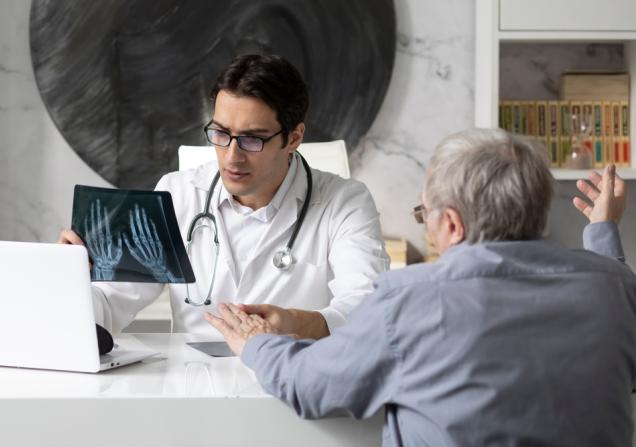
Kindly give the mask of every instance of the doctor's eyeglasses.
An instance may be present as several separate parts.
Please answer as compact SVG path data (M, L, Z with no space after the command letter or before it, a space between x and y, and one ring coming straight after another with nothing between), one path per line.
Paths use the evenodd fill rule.
M413 215L417 223L421 224L425 223L428 216L428 211L425 206L422 204L413 208L412 212L411 210L411 215Z
M261 152L263 149L265 144L276 136L282 133L283 129L268 137L263 137L248 135L232 135L228 132L218 129L209 127L211 123L208 123L204 128L207 140L212 145L220 147L229 147L233 138L237 141L239 148L248 152Z

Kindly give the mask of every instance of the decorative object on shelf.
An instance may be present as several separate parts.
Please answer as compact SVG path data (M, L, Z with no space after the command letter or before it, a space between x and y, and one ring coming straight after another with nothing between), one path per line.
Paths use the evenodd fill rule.
M398 239L386 238L384 240L385 244L385 248L390 259L390 269L397 269L405 267L407 264L407 244L406 239L402 238Z
M592 132L592 122L593 118L592 113L592 105L573 102L571 106L570 122L571 144L570 151L566 155L563 162L563 167L570 169L591 169L593 165L592 142L591 138Z

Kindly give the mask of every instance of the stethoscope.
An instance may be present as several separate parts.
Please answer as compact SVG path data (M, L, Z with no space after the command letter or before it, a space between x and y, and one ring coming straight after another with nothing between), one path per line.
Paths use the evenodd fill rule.
M214 258L214 265L209 289L205 299L197 301L190 299L189 287L186 282L186 293L185 302L196 306L211 305L211 296L216 275L219 250L219 246L218 231L215 217L209 210L212 196L220 177L220 172L217 171L208 190L203 211L195 216L191 222L187 232L186 245L188 257L191 258L192 235L197 229L206 227L211 229L213 233L213 242L215 251ZM307 189L302 207L291 236L285 247L281 248L274 253L272 261L275 268L282 271L289 269L293 262L293 258L291 252L292 248L306 215L311 198L313 181L311 170L306 160L300 153L296 152L302 163L307 176ZM206 220L210 220L211 224L201 224L197 226L197 222Z

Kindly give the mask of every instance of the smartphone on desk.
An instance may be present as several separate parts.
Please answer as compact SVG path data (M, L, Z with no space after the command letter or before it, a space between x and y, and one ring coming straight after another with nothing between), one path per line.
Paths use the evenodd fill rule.
M193 348L213 357L231 357L235 355L231 350L226 342L216 341L212 341L208 342L191 342L185 343Z

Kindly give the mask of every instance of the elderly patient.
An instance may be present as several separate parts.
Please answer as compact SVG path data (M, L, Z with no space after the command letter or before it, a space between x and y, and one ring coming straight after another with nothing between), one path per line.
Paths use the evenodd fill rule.
M319 341L276 335L260 316L246 315L234 306L219 306L223 319L205 315L209 322L223 333L231 348L253 369L265 390L289 404L301 417L318 418L344 410L356 418L369 417L385 405L384 445L435 446L501 445L584 446L628 446L632 437L631 395L636 372L636 277L624 263L616 225L624 209L625 186L612 167L576 184L588 199L575 199L575 206L591 220L582 234L587 250L570 250L542 237L553 192L553 182L543 151L500 130L471 130L449 137L437 148L426 171L424 191L418 213L442 255L436 263L420 264L381 275L373 292L340 330Z

